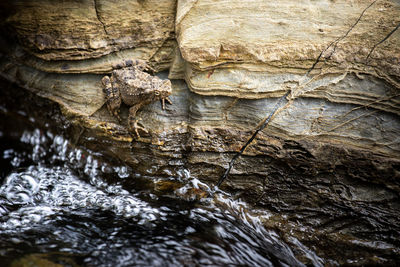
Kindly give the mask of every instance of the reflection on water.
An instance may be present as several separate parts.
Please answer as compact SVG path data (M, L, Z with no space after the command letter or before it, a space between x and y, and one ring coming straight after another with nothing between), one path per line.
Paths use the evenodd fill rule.
M166 180L178 181L184 186L176 190L175 194L159 194L148 185L135 188L126 188L122 182L130 179L147 180L149 184L160 179L155 177L149 178L138 177L130 168L123 166L114 166L101 161L101 156L74 148L63 137L36 130L32 132L24 132L19 139L7 138L2 132L0 149L2 166L0 181L0 262L9 265L25 262L42 262L43 266L51 262L69 266L224 266L230 265L253 266L298 266L302 265L294 256L291 250L279 237L275 232L264 229L259 221L245 212L246 204L234 201L221 192L212 198L203 198L200 202L183 197L191 188L202 188L208 190L206 185L191 177L187 170L182 169L180 177L171 177ZM314 264L319 265L319 258L311 254Z

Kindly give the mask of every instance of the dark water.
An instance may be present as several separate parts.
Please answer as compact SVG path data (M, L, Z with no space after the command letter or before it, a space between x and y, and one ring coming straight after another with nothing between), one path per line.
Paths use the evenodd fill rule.
M12 136L0 132L0 154L1 158L0 185L0 266L23 266L16 264L41 263L43 267L55 262L64 266L298 266L302 265L294 256L289 246L284 243L274 231L263 228L258 218L246 213L246 204L233 200L223 192L199 201L191 201L172 192L168 194L157 192L152 184L163 179L155 177L141 177L125 166L114 166L105 162L100 155L72 147L62 136L55 136L37 129ZM178 191L182 196L189 188L208 187L191 176L187 170L182 169L177 177L162 178L169 183L177 181L183 185ZM310 252L309 257L314 264L319 265L321 260Z

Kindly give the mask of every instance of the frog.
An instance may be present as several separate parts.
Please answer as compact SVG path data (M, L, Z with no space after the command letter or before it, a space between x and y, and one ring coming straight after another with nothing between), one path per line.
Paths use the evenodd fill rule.
M141 119L136 118L136 112L144 106L156 101L160 100L162 105L162 109L165 110L165 101L172 105L172 102L169 98L172 92L172 87L170 79L162 79L147 72L151 72L154 74L155 71L143 60L135 59L137 60L127 60L112 66L113 70L110 77L107 75L102 78L103 91L105 95L107 108L111 115L117 118L121 124L121 119L119 115L122 102L129 107L128 126L128 131L132 134L140 138L139 130L149 134L148 130L143 126L138 124Z

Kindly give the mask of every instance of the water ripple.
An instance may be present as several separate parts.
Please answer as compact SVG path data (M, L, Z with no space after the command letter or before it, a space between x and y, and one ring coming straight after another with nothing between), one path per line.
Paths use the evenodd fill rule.
M268 218L268 214L253 216L246 211L250 208L244 202L233 200L223 192L219 192L212 198L208 197L199 199L192 192L212 192L208 186L190 175L189 171L184 169L178 170L177 177L169 177L183 185L174 191L174 197L161 195L151 191L146 193L126 190L120 183L108 183L104 176L113 176L118 182L138 178L128 166L113 166L102 161L98 155L74 147L61 136L38 130L32 132L24 132L19 141L23 149L7 148L1 151L3 156L13 167L12 171L5 176L0 187L0 260L11 262L18 256L29 257L30 253L62 253L63 257L69 256L83 265L94 266L195 266L203 265L216 266L302 266L290 249L275 232L264 229L260 221L261 217ZM162 178L150 177L154 182Z

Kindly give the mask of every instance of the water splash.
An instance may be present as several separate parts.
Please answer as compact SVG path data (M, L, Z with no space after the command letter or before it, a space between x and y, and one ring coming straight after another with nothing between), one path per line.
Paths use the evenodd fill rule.
M265 230L260 221L261 217L249 214L247 204L238 200L232 200L226 193L220 192L211 198L211 190L208 185L191 176L190 172L183 168L177 171L177 176L168 179L181 183L180 187L174 191L174 196L164 196L151 191L126 190L122 185L126 181L139 178L128 166L116 166L106 163L98 155L72 146L68 141L61 136L38 130L21 134L20 142L25 149L8 148L2 151L3 157L13 166L13 170L4 177L0 190L0 260L11 262L15 257L32 253L62 252L79 259L82 265L101 266L163 266L200 265L302 266L285 243L272 231ZM118 183L110 184L104 177L112 176ZM150 177L148 179L155 181L162 178Z
M139 224L145 224L155 220L158 215L158 210L152 208L145 202L131 195L125 190L117 186L109 185L104 191L82 181L67 169L60 167L51 169L43 167L33 167L23 172L10 174L0 189L0 197L6 200L8 204L15 205L24 205L22 208L12 212L7 215L8 219L4 221L0 224L0 230L9 230L24 226L30 227L32 223L44 223L48 215L48 210L52 210L54 213L67 210L72 211L84 208L89 209L99 209L105 211L110 211L119 216L127 218L136 218ZM27 208L38 211L34 217L26 219L24 215ZM45 212L42 219L38 218L42 207L46 207ZM119 192L116 194L111 192Z
M80 149L74 148L61 136L46 132L37 129L32 132L24 132L19 141L32 146L31 153L19 153L11 149L3 151L3 157L9 159L14 167L20 167L24 157L29 157L34 164L23 171L11 173L0 188L0 206L23 205L23 207L9 213L1 219L0 229L9 230L25 226L29 227L33 223L43 223L49 215L64 210L75 210L83 208L109 211L126 218L136 218L139 224L145 224L155 220L158 215L157 209L153 209L145 202L135 197L118 185L109 185L99 176L104 173L113 174L121 178L129 177L129 168L125 166L110 166L103 162L101 168L97 159ZM72 169L82 169L89 179L88 184L76 176ZM47 167L48 163L53 164L59 162L59 166ZM33 216L25 216L28 211L32 212ZM7 209L3 208L5 214Z

